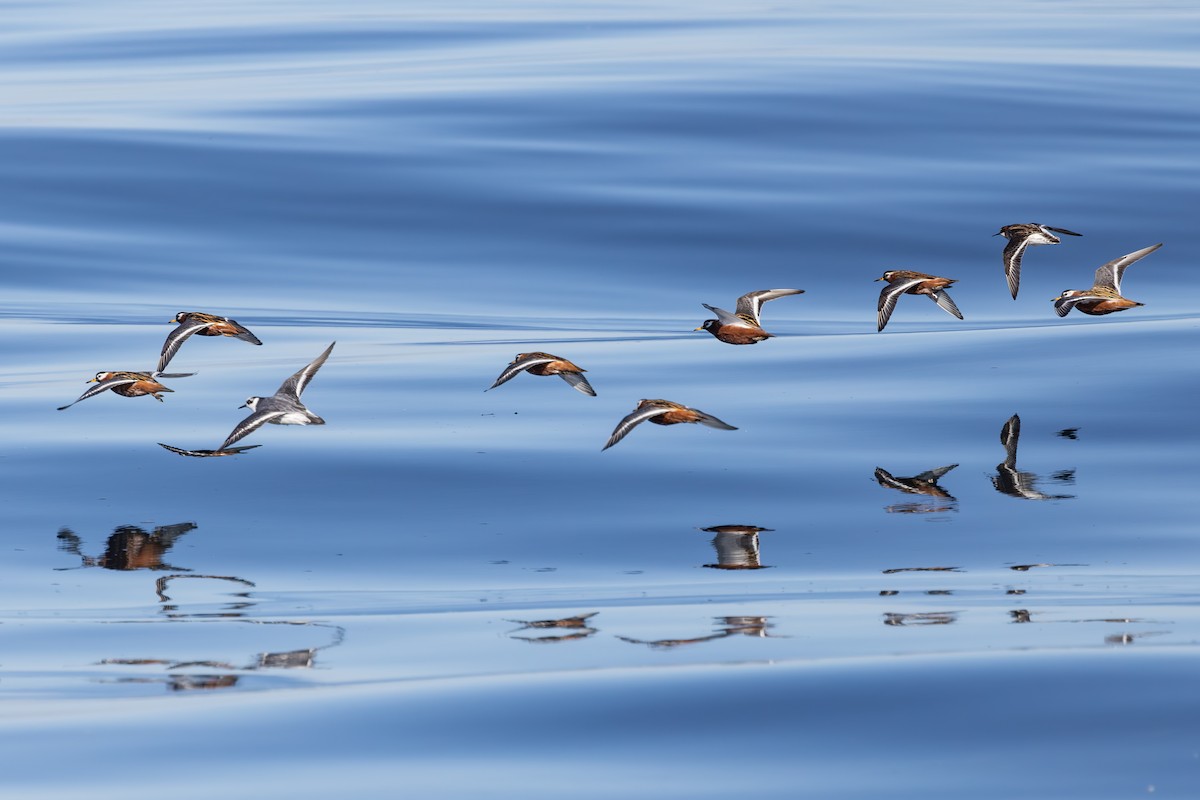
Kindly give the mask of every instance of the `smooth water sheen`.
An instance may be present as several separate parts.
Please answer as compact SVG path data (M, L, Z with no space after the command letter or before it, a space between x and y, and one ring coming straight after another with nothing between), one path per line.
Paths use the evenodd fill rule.
M0 432L6 557L0 561L0 737L6 757L0 785L12 797L500 797L1191 798L1200 794L1200 583L1196 541L1197 231L1200 12L1187 3L1019 2L986 12L951 3L456 3L143 3L6 4L0 51L0 242ZM60 412L98 371L150 369L178 310L224 313L251 328L265 344L192 336L173 361L164 402L105 393ZM244 414L248 395L266 395L335 340L334 353L303 396L326 426L265 426L240 443L262 446L231 458L182 459L155 445L215 449ZM1159 241L1165 246L1128 269L1122 291L1145 305L1110 317L1056 316L1050 300L1066 288L1087 288L1100 264ZM764 306L768 342L735 348L691 329L747 291L773 286L805 289ZM880 274L896 267L952 277L962 322L920 297L903 297L885 332L874 331ZM666 398L708 411L739 430L644 424L607 452L600 447L640 398ZM1018 301L1004 283L999 226L1033 220L1084 234L1026 252ZM516 353L547 350L584 366L597 398L527 373L484 393ZM923 495L894 487L926 472L941 475Z

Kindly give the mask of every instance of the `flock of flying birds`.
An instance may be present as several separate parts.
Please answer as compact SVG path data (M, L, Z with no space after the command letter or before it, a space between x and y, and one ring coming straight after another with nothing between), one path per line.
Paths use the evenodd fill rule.
M60 410L109 390L126 397L149 395L162 402L161 392L173 392L157 379L186 377L195 373L167 373L163 371L187 338L193 335L231 337L257 345L263 344L253 333L233 319L201 312L179 312L172 321L179 325L166 337L154 372L101 372L88 382L97 384ZM288 378L271 397L250 396L242 407L251 409L251 414L238 423L219 448L212 450L188 450L161 443L166 450L185 456L205 457L234 455L260 445L233 445L265 424L304 425L325 423L301 402L301 394L330 355L335 341L310 363ZM1089 315L1104 315L1144 305L1121 295L1121 281L1126 268L1162 246L1161 242L1112 260L1096 270L1093 286L1087 290L1065 290L1052 301L1059 317L1066 316L1073 308ZM734 312L703 304L717 318L705 320L695 331L706 331L722 342L734 345L754 344L774 336L763 329L760 318L763 302L805 292L799 288L755 290L738 298ZM956 280L908 270L888 270L878 280L887 282L878 299L877 331L883 331L903 294L925 295L953 317L964 318L946 290ZM723 430L737 430L732 426L702 411L663 399L642 399L634 410L620 421L602 449L612 447L644 421L662 425L697 423ZM1028 246L1060 244L1059 234L1079 237L1080 233L1035 223L1006 224L996 233L1007 239L1002 258L1008 286L1014 300L1018 294L1022 257ZM490 391L525 371L537 376L557 375L582 394L597 395L579 366L564 358L543 352L519 353L492 384Z
M165 369L187 338L193 335L231 337L257 345L263 344L249 329L232 319L202 312L179 312L172 321L178 325L169 334L164 342L156 368L152 372L118 371L101 372L87 382L97 384L88 389L76 400L57 409L62 411L79 402L109 390L124 397L151 396L162 402L162 393L174 391L159 382L158 378L179 378L191 376L195 373L165 373ZM236 425L219 448L212 450L187 450L160 443L162 447L181 455L202 457L234 455L260 445L232 446L237 442L265 424L324 424L324 420L307 409L300 400L300 396L310 381L332 352L335 341L310 363L285 380L271 397L251 396L241 407L250 409L251 413Z

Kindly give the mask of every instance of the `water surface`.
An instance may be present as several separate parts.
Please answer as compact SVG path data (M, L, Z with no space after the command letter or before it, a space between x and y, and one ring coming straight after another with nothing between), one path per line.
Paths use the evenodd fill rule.
M1195 464L1197 317L1189 270L1200 255L1191 218L1197 174L1196 11L1186 4L1022 3L989 13L931 1L899 10L878 4L459 4L425 9L377 3L169 6L130 3L8 7L0 155L2 249L0 471L6 488L0 668L6 789L41 796L391 796L397 784L420 796L891 797L1190 797L1197 794ZM60 412L99 370L150 369L177 310L224 312L253 329L265 344L192 337L176 356L165 402L103 394ZM247 396L267 394L335 340L334 353L303 396L326 426L262 428L242 443L262 446L231 458L180 459L155 444L214 449L242 417ZM1128 269L1122 289L1146 306L1105 318L1055 317L1049 298L1087 285L1100 264L1161 240L1165 247ZM804 288L764 307L772 341L735 348L691 329L753 288ZM876 277L894 267L952 276L961 322L919 297L903 297L885 332L875 333ZM1027 254L1017 301L1004 284L999 226L1031 220L1085 234ZM644 397L672 399L714 414L739 430L644 424L601 453L616 423ZM484 393L517 352L559 353L584 367L598 397L584 397L556 378L525 375Z

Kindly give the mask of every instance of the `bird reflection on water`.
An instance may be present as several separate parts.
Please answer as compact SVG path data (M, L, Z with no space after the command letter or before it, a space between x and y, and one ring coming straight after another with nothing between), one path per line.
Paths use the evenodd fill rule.
M257 603L248 590L256 587L252 581L233 576L195 574L192 570L163 563L163 557L182 536L199 527L196 523L187 522L155 527L152 533L133 525L119 525L108 538L103 555L89 556L83 553L83 538L65 526L57 532L58 549L80 557L83 566L123 571L150 570L171 572L157 578L153 585L163 618L170 623L218 619L244 625L319 628L332 631L332 638L323 644L287 650L264 650L243 666L223 659L178 660L162 657L104 658L95 663L108 666L159 667L172 674L147 676L130 675L100 680L104 682L134 684L162 684L172 691L210 690L234 687L245 674L266 669L313 668L319 651L340 645L346 633L341 626L303 620L263 620L249 618L248 612ZM234 593L235 600L215 610L185 611L167 593L169 586L179 580L232 583L245 589Z
M179 538L197 527L196 523L186 522L157 527L150 533L139 527L131 525L118 526L108 538L104 553L97 556L87 556L82 552L83 540L71 529L64 527L60 529L57 535L60 550L79 556L83 566L125 571L143 569L179 571L191 571L185 568L164 564L162 560Z
M933 625L946 625L956 622L958 612L930 612L908 613L894 613L890 612L884 614L884 625L898 627L920 625L924 626Z
M721 525L701 529L716 534L711 541L717 555L717 563L703 564L707 568L730 570L752 570L770 568L761 563L760 557L758 533L773 530L749 525Z
M901 503L884 506L887 513L931 513L957 510L957 499L937 483L940 478L958 466L956 463L925 471L910 477L897 477L880 467L875 467L874 476L879 485L909 494L922 495L932 499L928 502Z
M589 620L599 612L591 612L583 614L564 618L528 621L520 620L507 620L505 621L522 626L511 634L508 638L531 643L553 643L577 640L587 638L599 631L591 626ZM537 629L572 630L572 633L537 636L521 636L515 634L528 629Z
M1036 487L1038 476L1033 473L1017 470L1016 461L1021 428L1021 419L1015 414L1002 425L1000 439L1005 448L1005 460L996 466L997 474L990 478L996 490L1003 494L1024 499L1037 500L1049 500L1072 499L1074 495L1044 493ZM1065 470L1055 473L1055 480L1066 483L1074 482L1074 470Z
M726 616L714 618L719 629L713 633L697 637L676 639L645 640L622 636L617 637L621 640L629 643L646 645L654 649L667 649L685 645L711 641L739 635L755 638L774 638L768 631L773 625L768 616Z

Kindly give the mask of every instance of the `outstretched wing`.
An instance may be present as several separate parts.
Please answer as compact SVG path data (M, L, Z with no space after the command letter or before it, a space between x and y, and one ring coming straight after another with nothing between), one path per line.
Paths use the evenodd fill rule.
M1021 264L1021 258L1028 244L1028 235L1015 238L1008 239L1003 252L1003 259L1005 272L1009 289L1014 300L1017 296L1019 287Z
M1066 297L1061 296L1053 301L1056 313L1059 317L1065 317L1075 305L1082 301L1102 301L1108 299L1112 299L1100 295L1088 293L1082 293L1077 295Z
M1015 469L1015 463L1020 434L1020 416L1015 414L1006 421L1002 427L1000 438L1006 452L1005 466Z
M66 405L57 408L57 410L64 410L77 403L118 386L136 383L141 378L137 377L114 377L98 383L90 387L76 400Z
M281 410L267 411L257 411L244 419L237 425L218 449L218 451L227 451L231 445L253 432L272 420L285 415L286 411Z
M329 356L336 342L329 345L317 358L283 382L275 394L289 394L298 398Z
M582 374L573 372L562 372L558 375L571 386L578 391L587 395L596 396L596 392Z
M224 318L224 322L236 331L232 337L256 345L262 345L261 340L247 328L234 320L226 318Z
M697 416L696 422L713 428L725 430L737 430L737 428L726 423L712 415L693 409Z
M602 450L610 448L630 433L634 427L643 422L654 417L667 413L675 409L656 406L649 406L636 410L622 419L618 424Z
M748 322L747 319L723 309L706 304L701 304L716 316L720 325L725 326L727 325L748 328L752 327L752 323Z
M915 477L920 480L929 481L936 481L949 472L957 467L959 464L953 464L932 469L921 473Z
M519 359L508 365L505 369L490 387L486 391L494 388L510 380L521 372L533 366L549 363L558 359L553 357L537 355L529 355L524 358Z
M772 289L760 290L748 293L740 297L737 302L736 311L737 315L747 315L759 325L762 304L771 300L790 295L801 294L805 290L785 288L780 289Z
M162 348L155 372L160 374L178 351L186 339L198 331L208 326L207 322L185 318L185 322L173 328L166 338Z
M878 332L883 330L894 310L899 297L909 289L921 283L926 278L910 278L902 280L891 282L881 290L878 303Z
M247 450L256 448L262 445L240 446L226 449L212 450L187 450L162 443L157 444L167 450L183 456L196 457L216 457L236 455Z
M1112 261L1097 269L1093 289L1104 288L1109 288L1120 294L1120 285L1125 269L1132 264L1161 247L1161 242L1126 255Z
M932 292L930 296L939 307L961 320L963 316L947 292L943 289Z
M1048 230L1072 236L1082 237L1082 234L1078 233L1065 229L1055 227L1051 226L1040 226Z

